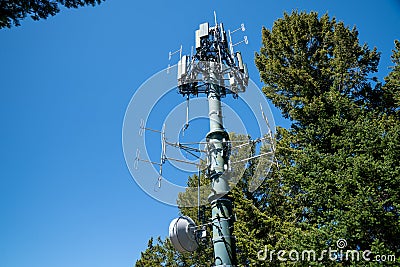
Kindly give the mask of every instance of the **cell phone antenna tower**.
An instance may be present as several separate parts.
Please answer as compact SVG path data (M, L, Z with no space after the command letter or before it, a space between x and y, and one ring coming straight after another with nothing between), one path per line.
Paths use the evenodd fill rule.
M189 100L190 96L196 96L200 94L205 94L208 100L209 122L210 130L206 136L207 166L206 175L211 181L212 189L208 199L212 209L211 223L212 227L212 239L214 251L214 266L237 266L236 248L235 239L233 235L234 218L232 207L232 201L228 194L230 190L228 175L223 175L229 168L230 163L231 143L223 125L221 99L230 93L236 99L239 93L244 92L248 84L248 75L247 66L243 62L240 52L234 52L234 46L242 42L247 43L246 35L240 42L233 44L231 34L237 31L245 31L243 23L237 30L225 32L222 22L218 24L215 13L215 26L210 26L207 22L200 25L199 29L195 33L195 52L189 56L181 55L178 65L178 92ZM196 228L192 219L183 216L171 221L169 232L171 241L175 248L180 251L192 251L198 247L194 241L198 233L191 230Z

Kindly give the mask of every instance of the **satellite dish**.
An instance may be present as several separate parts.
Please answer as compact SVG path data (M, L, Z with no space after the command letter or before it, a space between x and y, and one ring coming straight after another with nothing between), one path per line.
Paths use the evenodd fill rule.
M171 221L169 228L169 237L175 249L180 252L193 252L198 248L198 244L196 240L195 234L195 230L196 226L194 221L190 218L186 216L182 216Z

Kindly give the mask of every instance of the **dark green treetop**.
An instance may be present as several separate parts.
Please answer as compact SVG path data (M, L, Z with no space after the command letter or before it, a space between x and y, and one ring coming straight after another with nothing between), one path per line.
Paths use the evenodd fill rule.
M18 1L10 0L2 0L0 3L0 29L5 27L9 28L14 25L16 26L20 26L20 21L24 19L28 15L34 20L45 19L50 16L54 16L56 14L60 11L60 5L69 8L76 8L88 5L93 5L100 4L103 0L22 0Z
M319 18L317 13L293 12L276 21L271 30L263 29L263 45L256 57L256 63L265 86L263 90L266 95L281 110L283 115L293 121L291 129L279 129L277 137L277 147L283 149L277 156L280 163L280 170L272 174L279 181L285 197L284 203L291 211L297 229L303 229L299 234L296 230L290 235L284 246L292 248L323 250L327 245L335 247L335 241L343 237L348 243L347 249L370 250L374 253L398 254L400 245L400 151L400 126L398 114L399 104L398 62L399 56L399 41L392 57L395 66L385 79L386 84L382 86L372 74L377 71L380 56L377 51L359 43L357 30L349 28L325 15ZM337 264L328 260L324 265Z

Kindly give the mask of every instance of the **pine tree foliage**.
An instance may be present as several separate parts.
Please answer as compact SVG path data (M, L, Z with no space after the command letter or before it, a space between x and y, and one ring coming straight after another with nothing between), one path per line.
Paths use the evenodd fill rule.
M384 94L383 95L383 103L386 108L387 112L399 114L400 98L400 41L395 39L395 49L393 50L392 59L394 66L391 66L392 70L389 74L385 79L385 84L383 87Z
M400 93L400 41L395 41L392 59L394 65L382 84L374 75L377 71L380 55L377 49L360 44L356 28L351 29L327 15L320 16L316 13L292 12L277 20L271 29L262 29L263 45L254 59L264 85L263 92L282 112L284 116L293 122L289 129L278 128L276 136L276 162L264 183L255 191L249 190L249 181L255 174L257 160L251 161L230 194L234 200L234 211L237 217L234 231L237 241L239 266L400 266L400 119L399 115ZM180 254L175 252L168 241L159 239L156 251L150 245L135 266L212 266L212 256L211 243L192 254ZM320 259L322 250L337 249L336 241L344 238L348 242L344 250L372 251L370 262L341 259L333 260L326 255ZM317 252L315 261L291 261L286 253L287 262L279 260L276 254L278 250L295 251L313 250ZM396 255L396 262L373 262L375 255ZM182 208L181 213L196 219L197 209ZM266 261L258 260L258 253L267 248ZM194 186L197 182L197 175L188 180ZM210 209L206 207L206 216L210 217Z
M311 123L322 115L331 116L334 109L329 105L324 105L325 101L329 100L332 87L337 92L344 96L343 101L349 101L357 105L368 104L373 106L375 93L367 78L369 74L376 71L379 61L379 54L374 47L372 51L365 45L360 45L358 41L358 33L356 29L350 29L344 26L343 22L338 22L334 19L329 19L327 14L318 19L318 14L313 12L308 14L294 12L290 15L285 14L283 18L276 21L272 30L263 29L263 46L260 52L256 57L256 64L266 85L264 89L266 96L272 100L274 104L282 110L284 116L293 120L299 125L306 123Z
M395 114L399 107L397 100L399 96L398 78L398 41L392 59L396 65L386 79L386 84L375 83L376 78L370 78L377 69L380 54L374 49L369 49L367 45L359 45L356 28L351 29L325 15L320 18L313 12L309 14L294 12L276 21L271 31L263 28L263 46L256 56L256 65L265 84L264 92L282 112L285 116L293 121L291 129L279 129L278 146L286 151L276 154L280 162L280 171L273 173L280 182L283 194L296 226L292 235L294 242L287 242L286 246L290 248L304 245L303 249L323 250L324 246L342 238L347 239L349 249L371 250L375 253L399 253L400 237L400 196L399 119ZM298 236L296 230L300 228L304 230Z
M96 6L94 5L99 4L105 0L22 0L18 1L12 0L2 0L0 3L0 29L5 27L9 28L14 25L15 26L20 26L20 21L24 19L28 15L34 20L45 19L50 16L54 16L56 14L60 11L60 5L69 8L75 8L82 7L88 5Z

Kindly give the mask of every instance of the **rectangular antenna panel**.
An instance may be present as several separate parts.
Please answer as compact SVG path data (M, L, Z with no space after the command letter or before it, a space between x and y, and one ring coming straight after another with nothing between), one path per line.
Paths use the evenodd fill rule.
M178 62L177 77L178 81L181 77L182 75L182 67L181 60L182 60L181 58Z
M196 50L197 49L201 47L201 38L208 36L209 32L209 24L207 23L202 23L204 24L200 24L199 29L195 31Z
M187 73L187 58L188 58L185 54L178 62L178 76L177 78L179 79Z
M221 41L224 42L226 41L226 34L223 27L223 23L220 23L221 35Z
M196 49L200 48L201 46L200 38L199 34L200 30L196 30L195 33Z
M209 32L209 25L207 21L206 23L200 24L199 31L199 37L201 38L207 36L208 36Z

